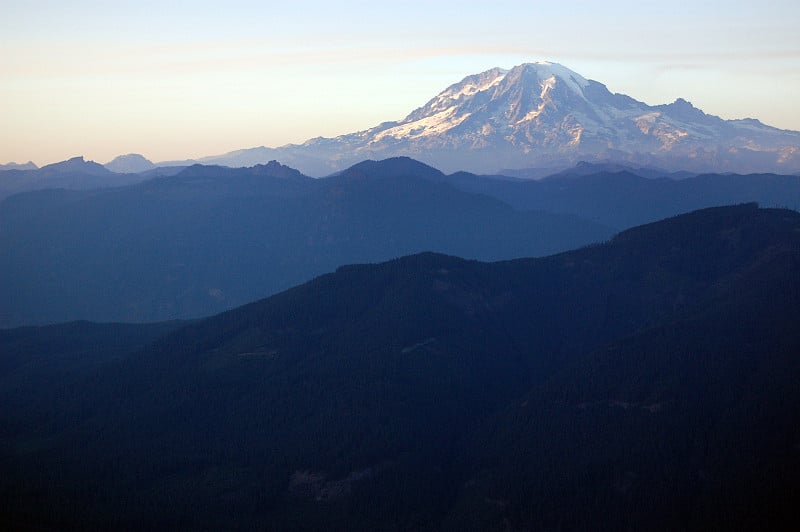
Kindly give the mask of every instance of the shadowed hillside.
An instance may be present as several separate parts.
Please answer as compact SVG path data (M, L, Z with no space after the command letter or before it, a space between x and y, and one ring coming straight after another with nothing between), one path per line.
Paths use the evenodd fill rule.
M777 529L796 520L800 399L797 391L800 305L800 215L794 211L759 209L753 204L705 210L625 231L607 243L549 257L486 264L427 252L375 265L348 266L267 299L168 332L154 342L99 369L85 370L78 392L64 402L56 396L28 408L4 409L2 457L4 517L11 526L116 529L166 528L430 530L585 529ZM37 363L15 399L19 405L57 370ZM25 328L5 333L0 351L35 341L42 332ZM12 423L16 418L37 419L39 408L70 425ZM46 328L57 345L59 330Z

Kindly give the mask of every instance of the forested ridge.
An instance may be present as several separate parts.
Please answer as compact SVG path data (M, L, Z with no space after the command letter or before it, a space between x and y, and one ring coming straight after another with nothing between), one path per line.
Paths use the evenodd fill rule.
M800 473L799 431L800 323L800 213L747 204L699 211L627 230L607 242L543 258L486 263L426 252L378 264L348 266L261 301L192 323L139 326L76 324L1 331L3 393L0 497L4 524L15 529L181 529L368 530L571 530L780 529L794 524ZM95 362L73 371L65 388L51 385L62 377L59 346L74 333Z

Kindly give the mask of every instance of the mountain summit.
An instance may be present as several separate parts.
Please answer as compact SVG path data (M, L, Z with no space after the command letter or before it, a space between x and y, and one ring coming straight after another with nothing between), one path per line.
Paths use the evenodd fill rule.
M203 162L239 166L255 164L265 157L277 159L308 174L324 175L344 168L364 159L380 159L403 155L414 157L445 171L467 170L479 172L493 172L501 168L566 167L582 160L623 162L697 171L759 171L790 172L800 170L800 132L787 131L767 126L754 119L728 120L706 114L682 98L665 105L651 106L625 95L612 93L600 82L589 80L558 63L538 62L519 65L509 70L496 68L470 76L449 87L399 122L386 122L367 130L331 138L316 138L299 145L289 145L274 149L256 148L204 159Z
M105 168L116 173L139 173L154 169L155 165L150 161L141 155L131 153L133 154L120 155L109 162L104 164Z

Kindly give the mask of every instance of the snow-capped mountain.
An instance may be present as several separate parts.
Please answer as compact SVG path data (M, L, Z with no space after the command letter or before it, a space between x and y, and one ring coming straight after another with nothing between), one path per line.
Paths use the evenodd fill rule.
M579 161L616 161L698 171L767 171L792 172L800 170L800 132L782 130L767 126L754 119L726 120L706 114L681 98L668 105L651 106L625 95L612 93L601 83L587 79L557 63L539 62L520 65L508 70L496 68L468 77L448 88L399 122L386 122L368 130L332 138L314 138L300 145L244 150L204 159L200 162L244 166L275 159L312 175L325 175L364 159L379 159L402 155L410 156L447 171L465 170L491 172L504 168L567 166Z

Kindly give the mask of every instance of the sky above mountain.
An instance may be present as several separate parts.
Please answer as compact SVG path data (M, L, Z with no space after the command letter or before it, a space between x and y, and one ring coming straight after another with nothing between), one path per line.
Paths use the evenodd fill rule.
M6 0L0 6L0 162L34 160L39 166L79 155L105 163L121 153L138 152L155 161L200 157L258 145L276 146L366 129L386 120L398 120L468 74L540 60L554 60L617 91L651 104L669 103L681 96L708 113L728 119L752 117L777 127L800 130L800 109L794 104L800 91L800 41L796 32L800 4L789 0L734 2L565 1L553 2L514 1L437 3L409 0L398 4L368 1L266 3L234 0L223 4L207 2L133 2Z

